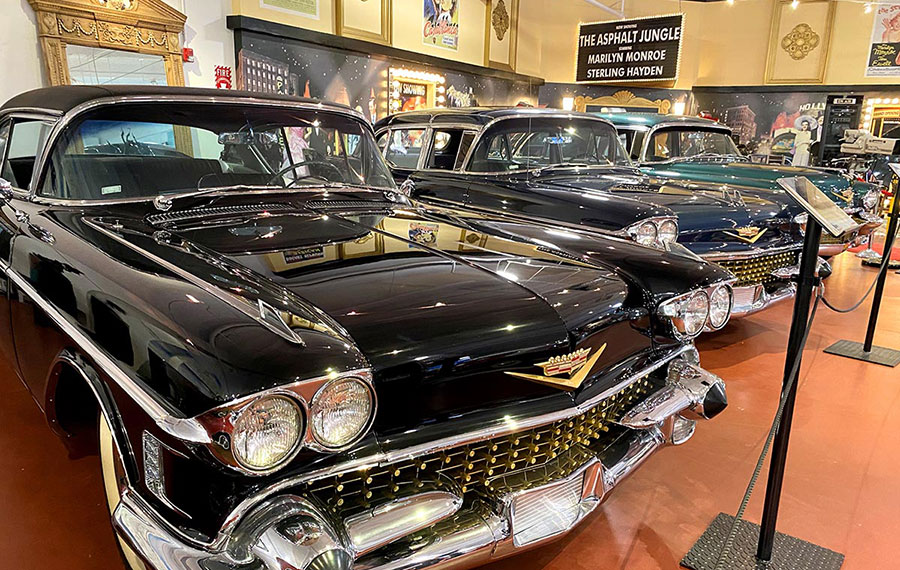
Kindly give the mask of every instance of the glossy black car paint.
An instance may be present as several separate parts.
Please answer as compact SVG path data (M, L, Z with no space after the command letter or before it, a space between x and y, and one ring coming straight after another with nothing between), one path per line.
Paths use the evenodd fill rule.
M646 176L636 168L628 166L561 167L499 174L472 172L465 164L455 170L391 168L399 184L409 180L408 188L414 199L432 203L452 204L466 208L532 219L541 219L608 232L619 232L643 218L666 215L677 215L680 229L679 242L696 254L745 254L759 248L799 246L802 237L791 223L791 213L782 205L756 196L740 196L725 185L691 181L678 181ZM492 125L511 120L527 121L532 117L549 117L564 121L573 117L585 120L603 121L593 115L560 112L547 109L484 109L474 108L403 113L384 118L375 125L376 133L412 128L479 129L479 137L490 132ZM733 231L743 227L768 228L763 240L751 244L733 235Z
M260 192L237 190L178 200L170 211L161 214L149 200L111 204L72 204L30 200L23 191L4 203L0 217L0 254L8 293L1 302L0 351L10 359L58 432L67 433L65 402L57 394L61 354L79 361L114 421L115 434L133 478L142 470L141 434L147 430L166 444L168 494L182 512L176 512L139 486L143 498L187 534L199 540L210 540L239 501L275 482L348 459L461 433L505 416L520 417L567 408L594 395L653 360L681 346L653 313L661 300L729 278L725 271L696 259L637 246L626 241L440 207L416 207L393 190L310 189ZM349 450L334 455L305 450L275 475L252 477L225 468L203 444L185 442L166 434L95 360L99 350L174 418L190 418L237 398L296 381L364 367L371 368L379 404L373 431ZM19 97L0 111L0 122L17 107L46 105L48 122L82 104L109 105L127 96L162 96L186 100L224 98L235 103L248 95L198 90L159 90L122 87L50 89ZM504 372L531 369L537 361L581 347L595 347L609 345L581 389L569 393L514 378ZM293 330L303 343L291 342L246 314L258 302L281 308L305 324ZM65 320L91 339L87 346L70 337L8 275L23 279ZM250 206L241 216L213 214L208 207ZM244 104L285 103L275 99Z

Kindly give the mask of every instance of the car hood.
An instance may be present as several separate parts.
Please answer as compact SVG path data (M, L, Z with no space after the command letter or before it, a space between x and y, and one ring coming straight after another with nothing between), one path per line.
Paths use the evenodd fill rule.
M659 176L729 184L733 184L744 188L745 193L753 189L766 191L761 197L794 205L794 200L778 185L777 180L781 178L802 176L806 177L842 206L853 205L854 195L859 192L865 193L868 188L858 187L845 177L838 174L810 167L799 167L784 165L769 165L746 162L727 162L683 161L669 163L644 165L644 170Z
M635 355L654 350L648 313L664 297L727 278L726 272L692 259L636 246L621 240L600 238L488 218L465 219L461 213L400 208L323 192L318 207L283 197L264 203L253 197L194 200L181 209L158 213L118 210L99 213L68 212L54 217L116 262L112 268L97 260L107 277L101 288L133 335L167 338L156 365L135 356L133 367L143 382L185 415L195 415L232 399L290 382L365 366L373 370L380 407L375 429L382 434L491 407L537 400L580 397L504 374L511 370L534 372L535 363L570 352L574 347L606 347L590 378ZM302 342L293 343L278 334L279 323L285 323ZM99 271L79 264L74 256L65 261L87 277ZM581 392L601 389L588 380ZM263 314L281 316L274 326Z
M782 206L767 200L752 196L742 196L738 200L735 195L724 192L721 185L694 184L690 187L680 183L640 176L572 174L562 174L543 178L543 182L577 192L609 192L618 196L670 209L677 215L681 232L696 232L732 229L773 219L781 216Z

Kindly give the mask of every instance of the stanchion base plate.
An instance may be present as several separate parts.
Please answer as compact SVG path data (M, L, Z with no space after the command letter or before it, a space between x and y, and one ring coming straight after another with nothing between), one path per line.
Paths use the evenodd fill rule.
M836 342L824 350L825 353L837 355L864 361L890 367L895 367L900 365L900 350L877 346L873 346L871 351L867 353L863 349L863 344L858 342L846 340L841 340Z
M772 560L767 564L759 561L756 557L760 526L742 519L737 525L735 537L727 558L722 562L721 569L733 570L840 570L844 559L844 555L800 539L776 532L773 545ZM714 570L720 553L735 517L720 512L681 562L682 566L695 570Z

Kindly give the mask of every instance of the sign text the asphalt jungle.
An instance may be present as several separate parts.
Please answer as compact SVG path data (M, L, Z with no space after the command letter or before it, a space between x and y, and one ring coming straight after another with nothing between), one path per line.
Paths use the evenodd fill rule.
M581 25L579 37L576 81L601 82L660 81L677 79L679 50L682 34L682 15L660 17Z

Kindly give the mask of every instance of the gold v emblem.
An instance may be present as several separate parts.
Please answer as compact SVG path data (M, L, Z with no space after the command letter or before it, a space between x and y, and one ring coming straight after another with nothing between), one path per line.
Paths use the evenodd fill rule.
M725 231L725 234L751 244L755 243L761 236L765 234L768 228L760 230L757 228L739 228L737 233Z
M515 372L506 372L506 374L539 383L572 391L580 387L608 345L604 343L593 355L588 358L588 349L582 349L562 357L557 357L546 362L536 364L548 373L557 374L569 372L570 378L555 378L543 375L538 375Z

